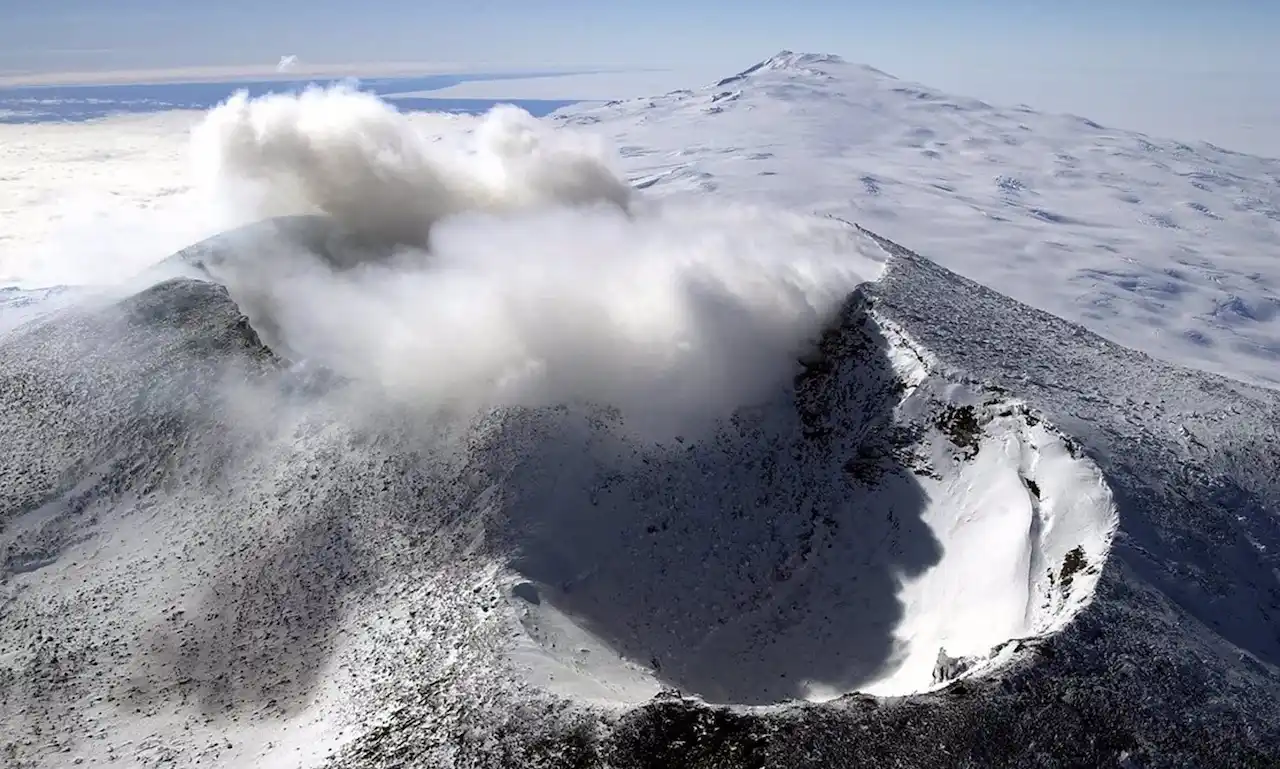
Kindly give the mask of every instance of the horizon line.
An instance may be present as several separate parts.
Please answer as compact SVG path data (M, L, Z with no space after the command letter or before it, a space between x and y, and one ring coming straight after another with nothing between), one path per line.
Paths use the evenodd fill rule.
M577 75L668 71L664 68L644 67L540 67L529 65L486 65L434 62L352 62L348 63L301 63L284 71L274 64L240 65L221 65L25 73L0 73L0 89L126 85L147 85L250 81L289 81L317 77L329 79L372 77L449 76L488 76L481 79L515 79Z

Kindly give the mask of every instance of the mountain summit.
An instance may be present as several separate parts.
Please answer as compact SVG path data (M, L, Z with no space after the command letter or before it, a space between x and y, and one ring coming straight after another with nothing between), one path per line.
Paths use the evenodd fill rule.
M777 54L717 83L720 87L741 81L755 73L762 72L779 72L812 77L831 77L841 70L848 70L856 67L841 57L833 54L795 53L788 50L782 50ZM865 65L856 65L857 69L884 77L892 77L881 71Z

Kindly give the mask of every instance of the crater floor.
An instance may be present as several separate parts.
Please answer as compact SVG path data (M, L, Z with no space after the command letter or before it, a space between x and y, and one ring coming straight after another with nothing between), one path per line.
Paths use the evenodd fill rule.
M795 403L778 402L770 428L740 426L681 449L679 457L646 454L627 445L622 422L562 443L516 471L518 493L506 504L514 543L511 565L519 578L510 601L526 637L511 659L531 679L567 695L638 702L670 688L719 704L768 705L795 699L826 701L854 691L889 696L925 692L1013 655L1014 643L1055 632L1089 601L1117 523L1114 502L1100 472L1071 441L1006 394L956 382L919 346L854 300L799 379Z

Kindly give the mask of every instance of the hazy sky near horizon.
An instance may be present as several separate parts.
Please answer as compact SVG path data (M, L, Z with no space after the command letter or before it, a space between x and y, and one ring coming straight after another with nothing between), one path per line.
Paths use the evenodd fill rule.
M1273 43L1280 32L1280 5L1271 0L1231 0L1218 4L1187 0L1082 0L1073 4L1040 0L918 0L912 3L730 0L652 0L643 4L569 0L530 3L519 0L472 0L466 3L413 0L367 0L359 5L335 0L227 0L184 4L169 0L0 0L0 70L43 71L240 64L273 61L286 52L314 62L437 61L463 64L678 66L749 61L780 48L839 52L886 68L911 59L1011 66L1053 66L1086 62L1097 68L1133 67L1194 71L1280 69Z
M418 62L465 68L636 67L671 69L690 87L738 70L781 49L829 52L950 91L1004 103L1026 103L1041 109L1073 112L1149 132L1224 141L1185 133L1220 113L1218 124L1256 133L1275 133L1280 124L1280 53L1280 1L1236 0L1216 4L1195 0L1081 0L1072 3L1044 0L920 0L910 3L815 0L650 0L646 2L475 0L465 3L413 0L367 0L359 5L335 0L231 0L192 4L165 0L0 0L0 76L208 66L272 66L282 55L296 55L302 63Z

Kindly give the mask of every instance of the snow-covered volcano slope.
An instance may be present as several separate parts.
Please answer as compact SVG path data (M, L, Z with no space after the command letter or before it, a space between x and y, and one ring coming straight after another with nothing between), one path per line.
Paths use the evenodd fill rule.
M651 194L687 195L701 192L831 213L870 227L961 274L1044 311L1072 320L1114 341L1172 361L1271 387L1280 381L1280 279L1274 255L1280 251L1280 159L1259 158L1200 143L1184 143L1096 124L1084 118L1003 107L937 91L836 57L785 52L712 87L605 105L570 108L561 119L609 136L621 149L626 172Z
M933 693L880 701L857 694L826 703L750 711L717 709L666 690L645 705L605 718L602 733L592 717L553 705L512 707L513 720L490 725L483 738L457 742L478 766L515 759L532 765L703 766L1269 766L1280 757L1280 636L1276 635L1280 485L1280 398L1275 393L1160 363L965 280L887 240L872 235L894 258L884 278L862 289L822 344L827 362L800 375L795 403L806 436L794 456L818 464L848 460L841 486L870 486L930 488L931 466L953 477L975 459L1037 445L1050 460L1033 467L1005 462L1006 477L1051 506L1063 501L1037 470L1097 467L1115 495L1119 529L1100 577L1092 554L1045 577L1041 585L1098 579L1092 602L1060 632L1005 646L1011 662ZM892 372L924 373L912 395L985 393L970 422L944 410L944 419L907 420L917 439L939 426L946 437L937 464L920 462L920 453L876 452L877 441L852 441L877 402L901 402ZM379 730L351 746L336 765L374 766L393 757L413 756L426 765L446 754L420 744L459 717L426 687ZM626 570L606 559L581 582L547 594L525 581L513 584L511 597L536 640L547 600L568 603L587 617L605 617L590 580ZM866 506L845 510L868 539L889 545L900 568L915 558L949 560L907 549L919 524L900 518L885 533ZM610 670L587 659L600 652L580 632L554 635L563 667L553 672L575 689L591 671ZM669 546L694 563L668 559L669 568L696 574L718 555L687 521ZM1011 492L983 512L1006 515L1005 547L982 551L992 571L1011 564L1010 537L1026 543ZM822 585L804 570L823 561L817 547L778 575L801 581L793 596L812 599ZM1015 434L1045 418L1069 429L1075 438L1025 441ZM959 609L968 578L976 588L989 573L956 571L942 584ZM697 678L733 667L708 655L699 669L661 667L660 674ZM666 606L643 606L667 621L669 638L706 613L670 615ZM591 492L593 509L628 479L614 475ZM651 545L632 543L612 551L628 567ZM701 473L723 445L689 447ZM752 687L757 669L744 664L724 686ZM954 521L942 543L960 551L966 521ZM812 530L839 548L841 536L828 522L814 521ZM640 588L617 577L612 610ZM975 661L938 659L937 673L953 675ZM816 496L811 487L781 486L806 508ZM1003 585L986 597L1009 596L1011 584L1028 584L1006 572ZM567 567L584 559L562 545L555 553ZM904 360L890 351L927 350L927 359ZM869 637L855 622L846 627L851 643ZM1056 524L1095 522L1096 517L1063 515ZM486 723L483 704L461 720ZM1053 455L1055 447L1083 460L1073 465ZM537 469L564 480L566 473L538 461ZM645 533L661 538L666 532L661 517ZM904 436L890 429L878 434L891 446ZM898 609L905 624L912 615L907 598ZM1080 529L1058 539L1093 540ZM803 618L803 599L786 604ZM820 649L820 638L792 650ZM527 724L540 718L551 722L545 730ZM802 445L817 440L816 456ZM618 666L612 681L626 683ZM1077 492L1090 479L1075 477Z
M513 568L527 579L519 595L535 596L519 613L536 646L518 653L535 676L558 678L556 688L609 700L646 699L666 684L724 704L763 704L795 699L829 699L854 690L895 694L923 691L954 675L935 668L947 655L982 661L1008 640L1056 631L1088 600L1115 522L1111 497L1097 470L1074 454L1062 437L1001 395L939 379L929 353L855 302L845 308L844 327L830 329L805 356L792 393L778 392L733 415L732 428L685 425L674 445L647 446L648 410L607 407L581 425L574 418L489 417L480 432L497 430L502 442L491 447L511 489L491 536L514 554ZM351 260L331 253L352 241L325 218L296 218L264 223L186 250L181 260L238 288L252 285L255 327L268 327L283 346L305 356L308 341L291 339L268 298L289 296L260 288L278 277L278 268L261 266L273 243L304 243L311 259L347 273ZM575 626L644 671L602 668L567 648L562 633ZM877 244L845 227L850 259ZM348 375L358 380L373 372L350 368Z
M264 349L224 289L202 280L169 280L110 307L79 306L12 331L0 344L5 445L4 475L3 746L15 766L60 766L77 756L90 763L316 766L382 766L861 766L945 764L959 755L976 765L1246 765L1275 760L1278 647L1274 631L1278 396L1156 362L961 279L888 242L858 233L850 244L893 257L885 277L857 291L794 370L794 383L711 431L657 444L616 408L577 405L496 409L458 421L398 400L372 401L367 382L311 378ZM847 691L918 692L961 677L942 691L882 701ZM678 693L714 701L778 706L724 711ZM833 702L786 705L798 696Z
M975 447L950 419L953 449L1007 450L1018 445L1004 429L1048 418L1079 435L1060 445L1098 466L1115 493L1119 530L1089 606L1060 632L1010 645L1011 663L936 692L882 701L855 694L828 703L749 711L713 708L666 690L645 705L603 718L602 732L593 717L521 695L524 704L463 709L441 703L438 684L424 688L375 733L356 741L334 765L369 766L408 757L428 765L452 754L426 742L459 721L488 727L453 744L469 756L457 765L502 765L504 761L549 766L873 767L884 766L1270 766L1280 757L1280 645L1273 621L1280 602L1274 554L1280 543L1278 464L1280 400L1275 393L1160 363L960 278L895 244L877 239L895 257L885 278L861 291L825 344L831 366L796 389L802 424L810 406L834 419L810 433L842 459L839 437L857 429L866 406L885 394L867 374L867 329L893 329L930 351L931 378L959 390L976 390L1022 408L975 409L974 422L984 436ZM555 672L577 687L599 649L567 632L554 638L575 663ZM693 571L715 556L696 547L703 539L686 524L670 547L692 551ZM534 615L547 596L526 581L515 583L510 600ZM888 462L889 478L929 477L921 465ZM587 579L585 599L551 593L588 614L594 594ZM1056 584L1095 576L1064 563ZM754 670L745 664L729 685L750 686ZM854 456L850 484L866 482L866 467ZM1010 551L992 548L986 563L1000 569ZM874 525L865 506L847 514L861 525ZM614 551L629 566L644 544ZM722 448L693 445L689 454L702 460ZM964 661L942 660L939 673L963 671ZM666 618L677 635L690 614ZM703 677L727 666L707 657ZM844 376L863 386L854 392L838 385ZM575 554L562 547L556 554L572 563ZM796 495L802 505L814 498L807 489ZM515 714L492 723L493 710ZM590 577L613 570L607 560ZM637 590L636 584L619 581L618 590ZM849 640L867 638L851 626ZM880 540L902 544L899 533ZM899 565L911 556L898 548Z

